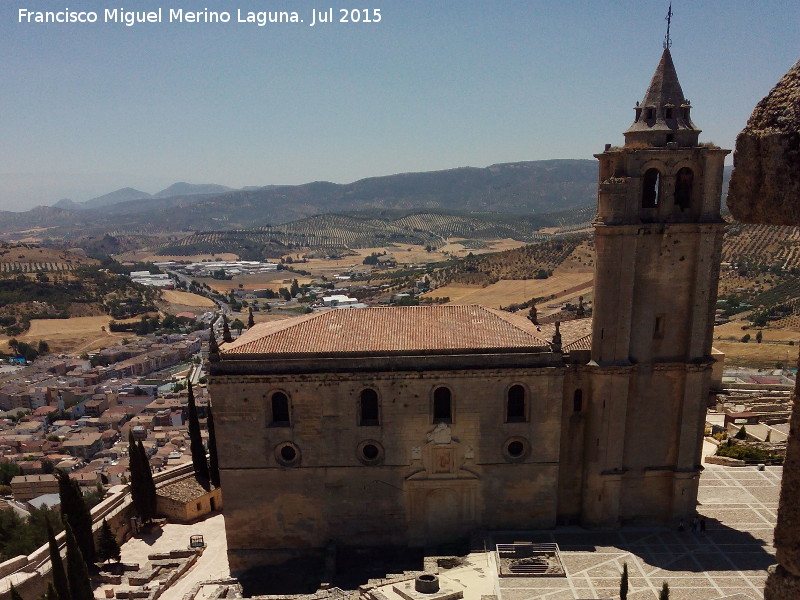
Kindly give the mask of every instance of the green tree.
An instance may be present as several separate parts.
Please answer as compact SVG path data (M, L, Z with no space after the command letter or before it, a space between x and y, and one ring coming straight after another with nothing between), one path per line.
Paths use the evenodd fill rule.
M5 485L10 485L11 480L17 475L21 474L21 468L17 464L13 463L0 463L0 484Z
M52 527L48 519L47 524L48 541L50 557L52 569L53 587L53 593L58 600L69 600L69 593L68 582L60 552L55 537Z
M667 583L663 582L662 588L659 595L659 600L669 600L669 587Z
M253 327L255 323L254 320L253 311L252 307L250 307L248 313L248 323L247 325L248 329Z
M45 354L49 352L49 345L46 341L42 340L41 339L38 343L37 347L37 351L39 355Z
M149 515L149 521L157 515L157 498L155 485L148 455L141 440L137 441L137 452L139 457L139 461L142 466L142 480L145 494L144 495L147 505L147 511Z
M188 402L188 429L190 440L190 447L195 475L201 483L206 484L210 479L206 453L203 445L196 405L191 382L187 380L189 397Z
M121 559L120 547L113 532L108 522L104 519L102 525L99 539L97 552L99 560L106 561L113 559L118 563Z
M620 586L620 600L627 600L628 588L628 570L627 563L623 563L623 570L621 575Z
M755 337L756 341L758 344L762 343L763 338L763 334L761 330L758 330Z
M241 332L245 327L244 323L239 319L238 318L231 322L231 326L232 328L237 330L237 335L241 335Z
M94 600L91 584L88 571L87 563L82 554L78 543L68 522L65 526L66 531L67 549L67 574L69 586L69 596L70 600Z
M134 510L139 518L145 523L150 522L155 515L155 489L153 484L151 487L152 473L142 443L137 444L133 437L133 433L129 430L129 462L131 494Z
M746 428L743 424L742 426L739 430L734 437L737 439L741 440L745 440L747 436Z
M747 343L750 341L751 337L749 333L747 334L746 334L739 340L743 343Z
M300 291L300 287L298 283L297 279L293 279L289 290L292 297L296 297Z
M58 480L62 519L66 525L70 525L83 556L89 564L94 563L95 559L95 551L92 530L92 518L77 482L73 481L65 471L59 471L57 475Z
M220 477L215 430L212 408L209 404L208 411L207 425L209 434L208 446L209 452L209 475L211 483L216 487L220 487Z

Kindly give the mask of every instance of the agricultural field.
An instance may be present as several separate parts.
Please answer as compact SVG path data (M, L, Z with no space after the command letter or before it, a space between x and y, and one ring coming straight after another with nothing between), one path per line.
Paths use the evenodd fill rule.
M15 338L35 346L41 340L47 341L51 352L62 352L79 353L119 344L123 337L132 338L132 333L118 333L108 331L108 324L112 319L109 315L101 316L75 317L67 319L31 319L29 330ZM8 337L4 336L0 339L0 344L8 351ZM101 330L105 327L106 331Z
M0 242L0 273L8 274L15 273L65 273L82 266L99 264L99 261L87 257L78 253L23 244L10 244Z
M213 290L219 293L226 294L232 290L241 287L244 289L270 289L277 292L280 287L289 287L293 279L297 279L300 285L313 282L311 278L298 275L289 271L275 271L277 272L249 275L241 275L229 280L219 280L211 278L195 278L197 282L206 284Z
M382 255L385 251L387 255L393 256L399 265L442 262L455 257L462 258L471 253L477 255L514 249L525 245L526 243L509 238L485 241L482 248L469 248L469 243L459 237L448 240L446 244L432 251L426 251L424 246L408 244L393 244L380 247L353 249L351 254L340 258L331 259L327 258L309 258L304 262L293 266L308 271L317 276L333 277L337 274L352 270L361 270L369 268L363 264L364 258L374 253Z
M734 340L739 341L745 334L750 334L751 338L755 338L758 331L762 331L762 342L786 342L793 341L796 343L800 342L800 329L797 325L793 326L774 327L772 323L769 327L760 328L752 326L749 321L737 320L714 327L714 340L722 340L729 341Z
M796 363L798 355L798 344L791 346L786 343L756 343L752 340L747 343L714 340L713 346L725 354L725 366L740 366L744 367L772 369L779 365L790 367Z
M560 275L554 275L546 279L508 280L501 280L485 287L460 283L453 283L436 289L423 295L423 297L437 298L450 297L448 304L479 304L493 308L526 302L534 298L548 298L537 305L542 316L557 311L564 302L571 301L576 303L578 296L582 295L586 298L591 292L593 280L593 273L565 273Z
M216 303L210 299L200 295L177 290L162 290L162 298L165 302L185 306L211 308L216 307Z
M745 262L767 266L780 265L783 269L800 268L800 227L791 227L760 225L748 225L729 222L725 236L722 253L722 261L729 263Z
M248 260L258 260L298 253L317 255L342 253L361 248L374 248L392 244L440 247L447 244L447 240L454 238L464 240L463 247L477 249L483 248L485 240L512 238L530 242L543 241L549 237L537 231L542 224L543 217L532 217L489 214L460 215L433 213L417 213L394 219L335 214L320 215L276 226L270 226L249 230L200 232L163 246L158 252L163 255L233 252ZM559 219L549 218L548 224Z

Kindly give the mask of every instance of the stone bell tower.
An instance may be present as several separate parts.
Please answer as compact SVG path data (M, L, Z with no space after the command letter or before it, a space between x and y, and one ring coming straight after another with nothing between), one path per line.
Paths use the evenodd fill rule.
M703 433L711 370L711 345L724 222L719 213L724 158L730 151L698 143L699 130L691 120L691 104L683 94L667 44L642 101L636 104L634 122L625 132L625 146L607 148L595 157L599 160L598 212L594 224L597 255L594 298L590 413L585 441L583 519L585 525L612 526L619 523L668 522L693 513L696 499Z

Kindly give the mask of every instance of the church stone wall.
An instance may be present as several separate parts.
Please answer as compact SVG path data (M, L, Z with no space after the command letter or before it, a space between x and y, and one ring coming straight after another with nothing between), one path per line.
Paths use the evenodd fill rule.
M292 376L216 376L212 383L223 487L226 491L226 525L232 571L240 572L253 564L281 561L292 555L319 550L332 541L340 545L425 545L468 535L474 528L511 529L552 527L556 521L564 370L554 368L512 369L471 371L351 373ZM380 425L359 425L359 397L364 388L378 392ZM433 389L445 385L452 393L452 423L433 423ZM525 388L525 422L506 422L507 394L513 384ZM287 395L290 406L289 427L271 424L271 397L276 391ZM379 458L370 465L362 453L365 442L381 450ZM287 463L279 451L290 444L298 458ZM518 457L509 453L509 443L518 441L523 451Z

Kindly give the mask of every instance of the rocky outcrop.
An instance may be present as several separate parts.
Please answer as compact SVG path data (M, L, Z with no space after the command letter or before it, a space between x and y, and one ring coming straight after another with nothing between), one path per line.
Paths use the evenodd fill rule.
M727 202L733 216L742 222L779 225L800 225L800 60L756 107L745 128L737 138L734 160L735 167L731 179ZM771 569L766 584L764 596L766 600L796 600L800 595L800 376L794 390L790 430L784 467L775 537L776 555L779 565Z
M731 179L727 200L727 204L734 218L742 222L781 225L800 225L800 61L798 61L765 98L755 108L745 128L737 137L734 158L734 169Z

